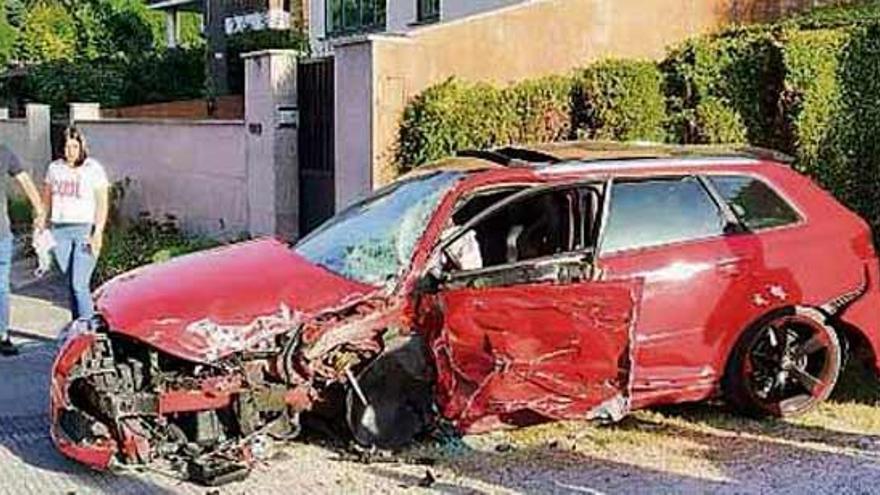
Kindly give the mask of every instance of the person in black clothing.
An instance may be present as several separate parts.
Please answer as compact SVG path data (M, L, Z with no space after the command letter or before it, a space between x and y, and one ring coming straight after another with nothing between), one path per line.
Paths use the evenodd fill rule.
M9 303L10 279L13 249L13 240L8 213L6 184L4 180L0 186L0 355L14 355L18 353L17 349L12 343L9 336ZM34 225L38 230L46 227L46 212L38 192L29 174L24 170L18 157L4 144L0 144L0 175L7 174L15 179L24 191L30 202L34 211Z

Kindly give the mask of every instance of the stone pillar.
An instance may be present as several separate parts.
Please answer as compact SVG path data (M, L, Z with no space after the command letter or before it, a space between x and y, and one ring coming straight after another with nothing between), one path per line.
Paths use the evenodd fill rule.
M25 160L29 171L39 185L42 181L45 171L52 157L50 117L50 105L29 103L25 105L26 115L26 123L28 139Z
M100 108L100 103L69 103L69 116L70 124L74 126L77 121L92 121L101 119Z
M299 212L298 198L299 186L299 170L297 146L298 130L292 123L280 121L282 113L289 116L297 103L297 61L300 53L292 50L268 50L241 55L245 60L245 120L249 217L249 228L252 235L276 235L289 241L298 238Z

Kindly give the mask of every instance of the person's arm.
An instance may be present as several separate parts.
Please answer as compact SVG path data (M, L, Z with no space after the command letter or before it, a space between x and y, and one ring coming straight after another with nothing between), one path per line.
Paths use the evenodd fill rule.
M91 240L92 251L95 258L99 257L103 244L103 237L109 210L109 187L102 186L95 189L96 199L96 215L94 229Z
M23 171L14 176L22 188L26 195L34 211L34 226L39 229L46 228L47 211L44 205L44 201L40 196L30 176L27 172ZM44 189L43 197L46 198L46 192Z
M44 212L47 220L51 214L52 210L52 192L51 185L47 182L42 185L41 191L41 195L42 203L45 209Z

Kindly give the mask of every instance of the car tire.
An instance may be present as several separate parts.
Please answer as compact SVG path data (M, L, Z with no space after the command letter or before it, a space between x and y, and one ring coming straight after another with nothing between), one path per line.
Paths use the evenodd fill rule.
M836 331L828 325L825 316L817 310L810 308L790 308L769 314L746 330L736 344L727 365L722 387L726 399L738 411L754 417L790 417L806 413L828 398L833 390L841 371L842 358L842 347Z
M346 398L346 421L354 439L359 445L369 448L396 449L407 445L428 429L433 412L433 388L424 355L422 339L408 339L405 344L383 354L359 374L354 382L349 383Z

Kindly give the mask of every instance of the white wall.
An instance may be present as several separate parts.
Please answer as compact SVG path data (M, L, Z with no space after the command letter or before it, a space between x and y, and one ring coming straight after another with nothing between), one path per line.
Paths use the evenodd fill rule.
M525 3L534 0L441 0L441 23L475 14L520 3ZM387 0L387 23L386 32L405 32L417 27L417 0ZM325 5L327 0L310 0L309 23L311 45L315 55L319 56L329 53L332 49L325 39Z
M6 119L7 113L5 108L1 113L4 118L0 120L0 141L8 146L18 157L27 171L33 176L35 180L40 182L51 157L50 124L49 106L38 104L26 104L26 117L22 119ZM12 191L18 191L17 187Z
M176 216L186 231L219 237L233 237L248 230L247 173L244 123L237 121L161 121L108 119L77 123L87 136L92 156L104 165L112 181L132 179L123 204L123 214L136 215L143 210L158 216L169 214Z
M8 147L22 160L28 154L29 150L28 134L27 125L25 119L11 119L7 120L0 120L0 142Z
M362 43L337 51L335 59L335 156L336 210L340 211L343 207L372 190L372 126L374 97L372 80L373 76L371 45Z

